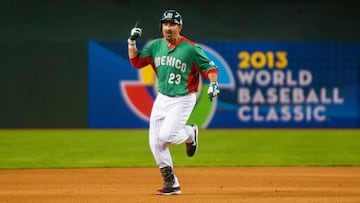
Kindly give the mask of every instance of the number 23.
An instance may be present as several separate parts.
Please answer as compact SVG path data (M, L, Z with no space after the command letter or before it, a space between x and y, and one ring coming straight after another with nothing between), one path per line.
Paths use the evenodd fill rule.
M174 83L178 85L179 84L181 83L181 74L170 73L168 81L169 84L174 84Z

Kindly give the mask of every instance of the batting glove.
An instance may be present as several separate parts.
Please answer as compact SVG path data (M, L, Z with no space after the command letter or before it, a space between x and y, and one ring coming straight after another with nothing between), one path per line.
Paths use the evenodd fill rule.
M137 27L135 27L131 29L131 31L129 39L132 41L133 41L139 38L140 36L141 38L142 33L142 29Z
M210 82L208 90L208 95L211 102L213 101L213 98L217 96L218 94L219 96L220 91L218 87L218 82Z

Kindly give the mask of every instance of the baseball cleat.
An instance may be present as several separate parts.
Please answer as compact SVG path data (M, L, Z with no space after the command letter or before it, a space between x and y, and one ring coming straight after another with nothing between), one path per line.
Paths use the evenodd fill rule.
M181 193L180 187L176 187L172 188L167 188L159 189L156 193L156 195L180 195Z
M191 125L194 131L194 141L191 143L186 143L186 151L188 156L191 157L196 153L198 146L198 134L199 134L198 130L198 126L196 124L192 124L194 125Z

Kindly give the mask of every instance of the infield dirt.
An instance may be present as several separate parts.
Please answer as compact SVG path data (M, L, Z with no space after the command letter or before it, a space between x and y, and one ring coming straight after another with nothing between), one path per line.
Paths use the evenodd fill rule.
M226 167L222 168L216 167L180 167L174 169L181 183L182 194L174 196L155 196L155 191L161 187L162 181L159 170L155 168L108 168L102 169L98 168L92 169L37 169L15 170L0 170L0 202L25 202L29 203L48 202L75 202L79 203L86 202L167 202L175 203L180 202L190 203L199 202L214 202L218 203L227 202L307 202L360 202L360 167Z

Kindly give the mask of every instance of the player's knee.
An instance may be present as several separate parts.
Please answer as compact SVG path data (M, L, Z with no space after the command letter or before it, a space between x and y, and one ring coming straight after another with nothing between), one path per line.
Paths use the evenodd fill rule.
M162 146L166 146L165 147L170 143L169 136L164 134L159 134L158 139L159 137L158 142L159 142L158 144Z

